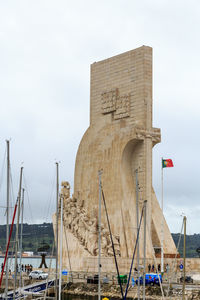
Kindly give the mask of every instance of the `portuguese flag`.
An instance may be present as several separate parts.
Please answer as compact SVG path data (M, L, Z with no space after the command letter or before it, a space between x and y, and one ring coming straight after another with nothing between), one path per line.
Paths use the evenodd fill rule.
M172 160L173 159L162 159L162 168L170 167L174 167Z

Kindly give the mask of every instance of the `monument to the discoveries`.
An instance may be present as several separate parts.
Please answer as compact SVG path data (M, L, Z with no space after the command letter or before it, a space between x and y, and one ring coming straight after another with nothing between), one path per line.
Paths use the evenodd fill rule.
M107 204L116 251L119 257L119 261L123 269L130 268L128 263L132 255L136 238L136 170L138 171L139 191L139 201L140 213L144 200L147 200L147 258L152 259L154 248L161 248L161 221L163 216L152 186L152 149L154 145L160 142L160 129L152 128L152 48L145 46L93 64L91 66L90 113L90 125L83 137L77 153L74 179L74 193L71 199L69 192L69 184L64 181L61 193L64 199L64 231L63 238L64 266L69 267L69 258L70 256L72 270L93 270L97 268L98 242L97 234L99 189L98 188L98 171L103 169L102 178L102 184ZM104 209L102 204L102 262L102 270L113 269L113 257ZM169 257L177 252L167 225L164 220L164 255ZM142 237L141 235L140 251L141 259L143 254ZM66 244L66 236L68 246Z

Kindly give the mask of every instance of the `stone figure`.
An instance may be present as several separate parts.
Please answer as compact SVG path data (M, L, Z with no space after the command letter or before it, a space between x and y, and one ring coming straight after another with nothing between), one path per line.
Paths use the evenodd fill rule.
M60 215L61 203L61 196L63 199L63 203L64 211L66 207L66 203L65 203L70 196L70 186L69 182L65 181L64 180L61 184L62 188L60 193L59 204L59 213Z
M101 236L101 247L102 255L107 256L109 256L109 250L111 243L109 233L107 229L103 228L102 227Z
M69 182L65 181L64 180L61 184L61 185L63 188L61 190L61 195L64 196L62 197L66 199L70 197L70 186Z
M84 218L84 214L81 212L80 211L79 220L78 235L79 236L77 236L81 244L84 245L86 244L86 228Z
M121 256L120 251L120 245L119 236L115 236L114 234L113 238L113 242L115 250L115 252L117 256Z
M86 230L87 239L86 243L87 245L87 249L92 255L96 256L97 254L98 245L98 241L97 228L98 230L97 223L97 219L94 219L90 220L86 226L87 232Z

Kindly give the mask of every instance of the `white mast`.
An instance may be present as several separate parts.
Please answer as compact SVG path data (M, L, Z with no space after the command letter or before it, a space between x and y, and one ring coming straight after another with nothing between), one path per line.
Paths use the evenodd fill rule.
M61 300L62 284L62 255L63 239L63 197L61 196L60 198L61 202L60 219L60 264L59 281L59 300Z
M146 273L146 214L147 204L147 200L145 200L144 203L144 244L143 248L144 246L143 252L144 250L143 256L144 254L144 266L143 264L144 268L143 281L143 300L145 300L145 279L146 275L145 277Z
M183 265L184 269L183 267L183 286L182 295L182 299L185 300L185 283L186 267L186 217L185 215L183 219L184 225L184 243L183 256L184 260Z
M136 225L137 229L137 233L139 229L139 191L138 174L138 169L136 169L136 199L136 219L137 225L136 223L137 227ZM139 252L139 238L138 236L137 251L137 277L138 281L137 290L137 294L138 300L140 300L140 274L139 257L140 259Z
M56 183L56 273L55 290L55 299L57 300L58 298L58 291L57 287L58 275L58 209L59 193L59 165L57 161L56 163L56 180L57 178Z
M19 247L20 253L20 289L22 286L22 247L23 231L23 220L24 204L24 193L25 189L23 187L22 192L22 196L21 211L21 227L20 242L20 249Z
M9 140L6 141L7 145L7 222L6 239L6 245L8 244L9 234L9 208L10 202L9 204L10 196L10 149ZM8 286L8 271L9 273L8 267L9 261L7 258L6 265L6 282L5 293L5 297L7 300Z

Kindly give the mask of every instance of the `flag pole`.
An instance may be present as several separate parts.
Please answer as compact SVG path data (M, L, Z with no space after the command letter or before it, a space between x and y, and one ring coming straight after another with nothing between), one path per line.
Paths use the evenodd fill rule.
M163 194L164 194L163 192L164 188L163 181L163 156L161 159L161 183L162 187L161 204L162 215L161 222L161 273L164 273L164 253L163 249L164 239L164 223L163 206L164 199Z

